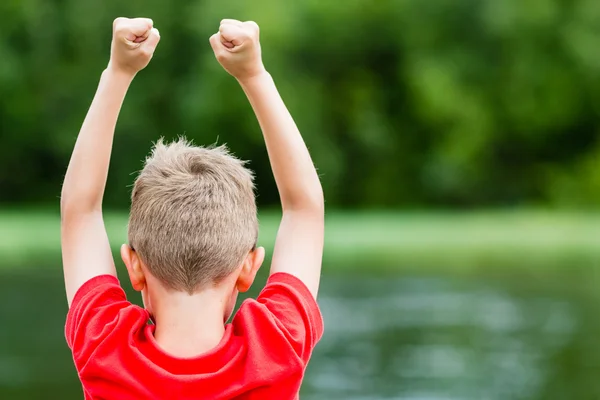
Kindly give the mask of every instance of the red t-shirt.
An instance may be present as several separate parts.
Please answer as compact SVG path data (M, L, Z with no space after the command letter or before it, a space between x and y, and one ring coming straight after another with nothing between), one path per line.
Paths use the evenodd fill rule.
M278 273L271 276L258 298L245 300L230 323L226 325L224 336L217 347L199 357L183 359L171 356L160 349L153 338L154 325L148 324L149 315L146 310L127 301L126 296L115 277L107 275L95 277L83 285L75 296L66 321L66 338L73 355L86 400L147 400L151 399L186 400L197 399L280 400L297 399L305 369L313 349L323 334L323 322L317 303L303 283L290 274Z

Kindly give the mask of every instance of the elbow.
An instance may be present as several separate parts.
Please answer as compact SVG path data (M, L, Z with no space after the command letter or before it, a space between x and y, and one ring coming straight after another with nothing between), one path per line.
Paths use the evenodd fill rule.
M324 214L325 205L324 194L323 190L320 184L316 186L318 186L310 196L309 195L308 205L310 209L319 214Z
M73 196L72 190L70 190L68 186L63 185L60 198L60 206L61 216L68 214L77 207L77 203L79 203L77 196Z
M61 190L60 201L60 212L62 218L72 206L72 201L67 191L65 191L64 186L62 192Z
M77 201L73 199L70 195L64 193L64 190L60 198L60 210L61 220L67 218L72 215L76 214L77 206Z
M298 196L290 196L290 201L282 201L283 211L300 212L307 214L318 216L324 215L325 203L323 190L319 182L312 188L307 190L303 190Z
M92 213L101 210L101 205L99 202L91 201L89 197L83 196L75 196L63 188L60 199L60 209L61 219L69 218L73 216Z

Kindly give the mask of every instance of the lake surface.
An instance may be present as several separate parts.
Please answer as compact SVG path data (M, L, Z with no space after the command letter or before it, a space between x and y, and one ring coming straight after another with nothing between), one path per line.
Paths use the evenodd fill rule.
M417 400L573 400L600 399L600 303L598 270L566 268L532 273L526 270L483 271L467 275L443 271L420 275L390 275L370 276L360 273L325 273L319 300L325 317L326 333L316 350L308 370L301 398L305 400L373 400L394 399ZM81 390L63 334L66 306L61 273L57 268L42 268L43 272L0 268L0 399L82 399Z

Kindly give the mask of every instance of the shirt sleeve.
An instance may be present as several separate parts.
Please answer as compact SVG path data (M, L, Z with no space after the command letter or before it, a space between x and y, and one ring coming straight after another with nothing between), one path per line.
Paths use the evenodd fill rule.
M111 275L103 275L92 278L79 288L68 311L65 329L65 334L67 343L72 352L76 366L79 370L85 365L94 351L110 333L118 322L120 311L130 305L123 290L120 286L118 279Z
M322 315L315 299L303 282L291 274L285 273L275 273L269 277L266 285L258 297L257 302L265 307L274 319L299 357L307 364L314 347L323 335L324 328Z

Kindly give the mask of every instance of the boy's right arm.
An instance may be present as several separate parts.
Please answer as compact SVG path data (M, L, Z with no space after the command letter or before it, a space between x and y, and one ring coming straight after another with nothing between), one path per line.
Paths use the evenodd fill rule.
M131 19L117 18L113 25L113 37L110 62L103 74L96 94L80 131L66 174L61 194L61 241L64 275L69 306L81 286L91 278L102 275L116 275L114 264L102 216L102 199L107 177L115 127L119 113L128 88L136 73L148 64L160 38L157 30L152 28L152 21L144 18Z
M217 59L227 71L237 79L247 96L253 108L263 132L272 168L282 203L283 216L279 229L272 261L271 273L284 272L291 274L302 280L316 299L320 278L324 237L324 199L321 184L307 148L293 119L280 96L272 78L262 64L259 40L259 27L253 22L243 22L232 20L223 20L218 33L212 36L210 40Z

